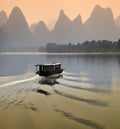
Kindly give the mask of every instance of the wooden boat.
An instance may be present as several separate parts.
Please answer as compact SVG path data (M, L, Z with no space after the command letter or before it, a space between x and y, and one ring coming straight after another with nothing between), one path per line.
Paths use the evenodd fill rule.
M47 77L53 75L62 73L63 69L61 69L61 63L54 63L50 64L37 64L36 67L36 74L38 74L38 75Z

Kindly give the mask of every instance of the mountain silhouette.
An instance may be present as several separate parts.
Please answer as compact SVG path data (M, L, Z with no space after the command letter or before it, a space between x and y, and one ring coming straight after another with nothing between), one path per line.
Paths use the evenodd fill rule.
M81 43L87 40L109 40L116 41L119 39L120 35L120 18L115 19L114 21L112 10L109 8L103 8L98 5L93 9L93 10L90 16L86 21L85 23L82 22L82 18L79 14L74 20L72 20L65 14L64 10L60 10L58 18L53 29L54 30L49 30L43 20L37 23L32 25L30 29L24 15L20 9L21 8L15 7L14 7L9 17L7 18L6 14L4 11L0 12L0 51L36 51L38 50L40 46L45 46L47 42L48 44L49 42L56 43L62 43L60 44L69 43L76 43L80 42Z
M85 31L84 27L81 16L79 15L72 21L72 25L71 28L72 26L71 32L72 32L71 36L74 40L75 42L82 42L85 38ZM76 39L77 40L75 40L75 39Z
M6 49L8 45L7 42L8 42L8 38L6 33L4 31L2 27L5 23L6 25L7 20L7 16L5 12L3 11L1 11L0 14L0 51L2 51Z
M25 17L22 12L18 7L14 7L6 23L3 27L3 29L7 35L9 39L9 44L11 44L11 46L17 49L21 49L25 47L29 46L29 45L32 41L30 30L27 22L25 18Z
M45 43L49 42L49 38L50 32L47 27L45 23L42 21L41 21L37 24L36 24L32 32L33 32L33 35L34 43L39 47L40 44L45 46Z
M86 31L87 36L89 40L101 40L105 39L110 40L115 40L116 38L117 33L116 31L116 27L114 21L112 10L109 8L105 8L107 9L102 8L98 5L93 9L93 13L92 11L91 15L88 19L84 24Z
M115 23L117 27L119 30L120 32L120 16L118 16L115 21Z
M1 11L0 14L0 27L6 23L7 21L7 16L5 12L3 11Z
M11 30L12 28L12 32L13 30L16 34L16 31L21 34L21 32L24 33L28 33L29 31L28 23L27 22L24 15L23 14L21 10L17 7L13 8L13 9L8 19L7 24L10 28Z
M55 28L54 29L58 31L66 31L66 29L69 29L71 24L71 20L67 17L63 10L60 10L60 13L57 21L55 25Z
M55 25L55 28L53 30L53 34L56 39L55 38L56 42L64 43L73 42L75 42L73 43L80 41L81 38L83 33L83 24L81 18L81 17L79 14L72 22L72 20L68 18L66 14L65 14L63 10L61 10L57 21Z
M54 28L52 32L54 34L52 34L54 38L55 41L61 43L61 42L63 43L66 42L64 41L69 42L69 36L71 29L71 22L72 22L66 15L63 10L60 10L59 16Z

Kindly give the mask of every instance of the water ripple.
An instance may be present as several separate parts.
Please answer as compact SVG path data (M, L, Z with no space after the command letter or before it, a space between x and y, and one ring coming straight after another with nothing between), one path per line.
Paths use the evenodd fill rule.
M63 92L59 91L55 89L54 88L54 92L59 95L64 97L68 97L67 98L75 100L84 102L92 105L99 106L107 107L110 105L108 103L103 101L90 99L85 99L81 97L74 96L70 94L67 94Z
M92 128L99 129L103 129L106 127L104 125L100 124L97 123L91 120L86 119L82 118L79 118L72 115L71 113L63 111L64 110L54 109L56 112L64 114L63 115L63 116L75 121L79 123L83 124Z

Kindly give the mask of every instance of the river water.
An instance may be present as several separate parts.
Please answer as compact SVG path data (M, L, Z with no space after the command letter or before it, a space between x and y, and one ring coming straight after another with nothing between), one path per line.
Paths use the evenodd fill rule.
M120 129L120 90L120 54L62 54L57 53L55 54L41 53L43 54L27 53L5 53L0 55L0 117L0 128L3 129L62 129L60 128L67 129ZM35 64L50 63L52 62L60 62L64 71L61 77L55 80L50 78L42 78L35 74Z

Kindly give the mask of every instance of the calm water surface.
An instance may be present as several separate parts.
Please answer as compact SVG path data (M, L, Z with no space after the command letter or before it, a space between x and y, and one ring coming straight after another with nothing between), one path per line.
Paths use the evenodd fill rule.
M44 128L49 129L61 129L59 128L71 129L75 128L76 129L120 129L120 91L120 55L110 54L53 54L33 54L26 55L18 54L20 55L10 54L1 54L0 59L0 113L3 118L4 119L0 119L0 128L8 128L9 126L13 129L27 128L32 129L40 129ZM35 75L35 64L50 63L52 62L58 62L62 63L62 67L64 68L63 77L56 80L53 85L43 84L41 79ZM12 110L18 115L18 121L16 119L15 115L13 115L13 119L19 123L18 125L12 124L13 122L8 116ZM38 97L39 93L35 94L35 90L39 88L47 92L50 96L48 97L42 94ZM27 113L25 118L27 121L25 124L22 120L21 110L23 112L23 116ZM4 123L7 117L8 123L8 127ZM32 118L34 124L29 125ZM43 121L40 124L39 120ZM28 110L31 115L29 116ZM21 125L22 122L23 127L19 125ZM52 118L49 116L53 116ZM20 118L21 120L19 124Z
M97 86L98 84L110 87L114 81L119 84L120 72L120 55L116 55L108 54L110 55L100 54L78 54L73 55L63 54L49 54L31 55L16 55L10 54L12 55L0 55L0 76L5 76L5 75L9 76L18 75L24 74L30 72L35 72L35 65L38 64L56 62L61 62L65 72L72 73L76 76L81 76L81 77L85 75L89 78L89 80Z

